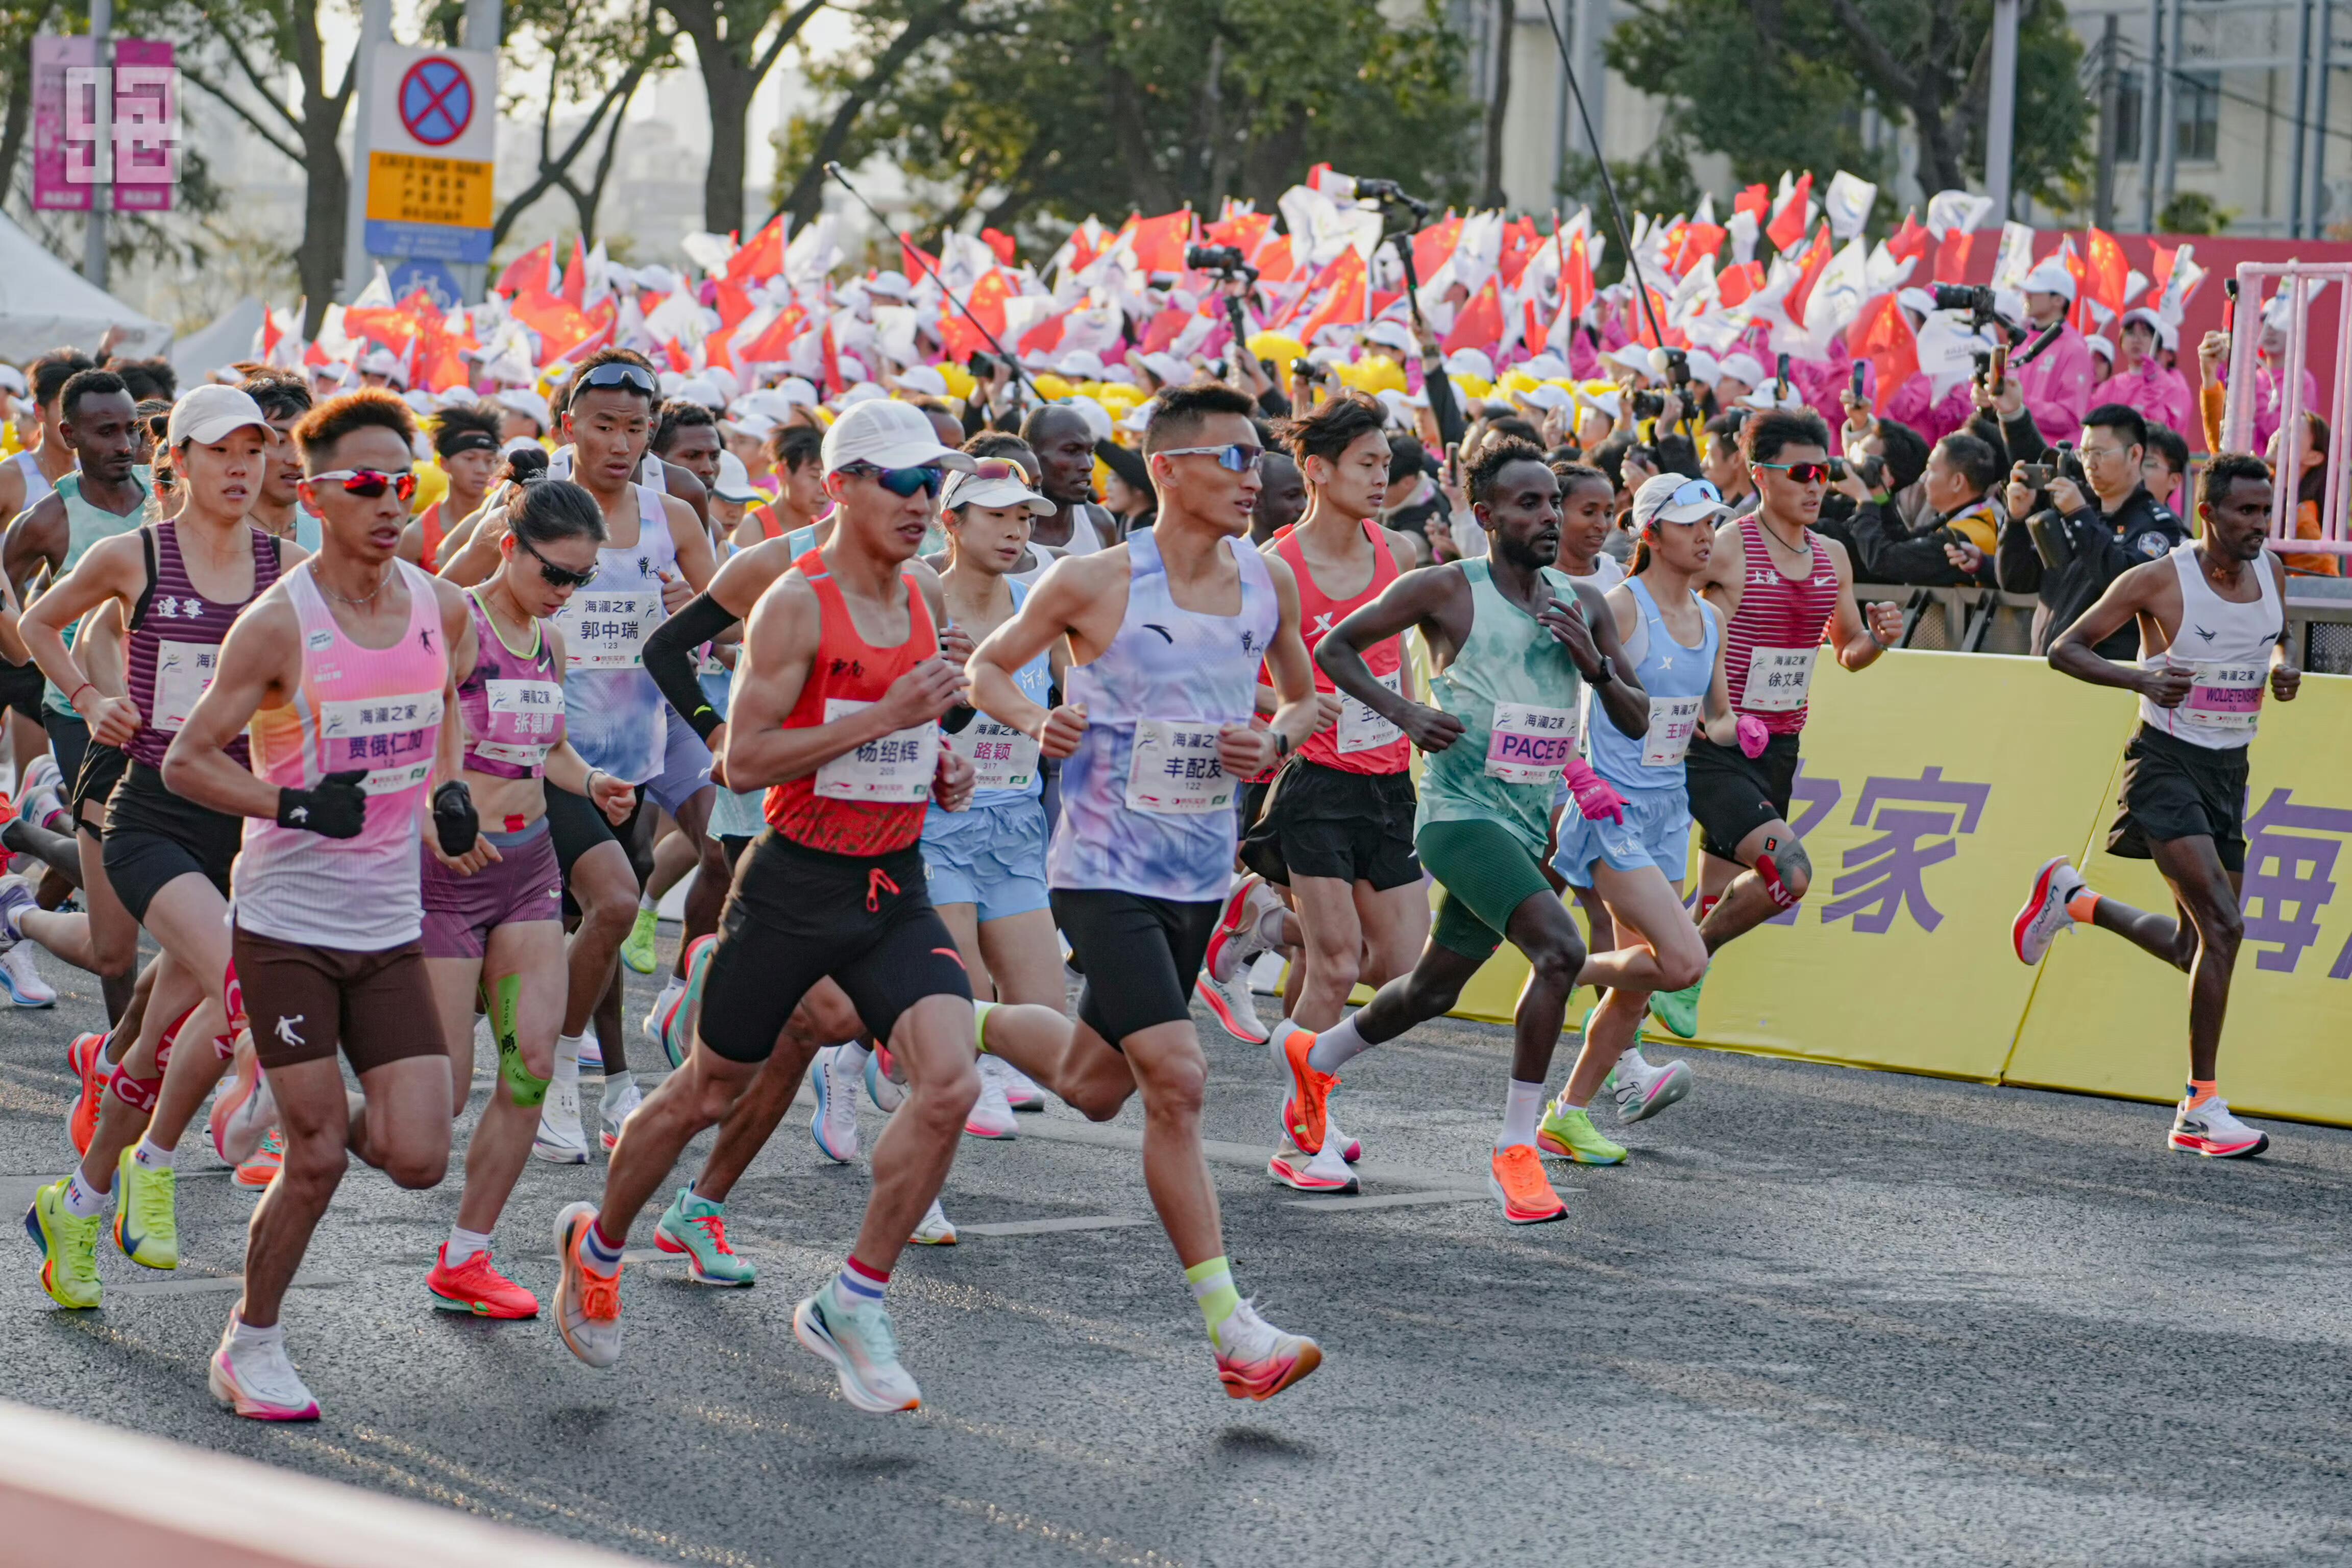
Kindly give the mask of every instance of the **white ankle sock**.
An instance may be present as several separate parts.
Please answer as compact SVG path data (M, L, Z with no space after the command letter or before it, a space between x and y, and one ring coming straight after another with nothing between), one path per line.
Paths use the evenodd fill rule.
M257 1328L247 1324L233 1314L231 1321L231 1338L233 1346L239 1349L258 1348L283 1342L284 1331L282 1322L264 1328Z
M560 1079L567 1077L577 1079L580 1057L586 1039L585 1032L578 1036L559 1036L554 1055L554 1078Z
M649 892L642 892L637 908L641 911L657 910L658 900Z
M85 1183L78 1168L69 1176L61 1201L67 1213L76 1218L86 1219L105 1213L111 1194L90 1189Z
M635 1089L633 1070L625 1069L604 1075L603 1080L604 1092L608 1099Z
M841 1053L839 1059L844 1069L862 1074L866 1061L872 1053L863 1039L840 1043L835 1048Z
M1528 1083L1515 1079L1510 1082L1503 1133L1497 1143L1498 1150L1517 1145L1532 1146L1545 1098L1545 1087L1541 1082Z
M446 1264L453 1268L459 1266L477 1255L489 1251L489 1233L475 1233L453 1225L444 1254Z
M1308 1058L1309 1066L1318 1072L1335 1073L1347 1062L1370 1047L1372 1043L1364 1039L1356 1027L1355 1016L1351 1014L1332 1027L1318 1034Z
M1629 1068L1638 1073L1649 1072L1652 1068L1642 1055L1638 1043L1627 1047L1619 1057L1617 1066L1622 1068Z
M174 1163L175 1151L155 1143L151 1136L143 1136L133 1152L133 1160L143 1167L151 1169L172 1169Z

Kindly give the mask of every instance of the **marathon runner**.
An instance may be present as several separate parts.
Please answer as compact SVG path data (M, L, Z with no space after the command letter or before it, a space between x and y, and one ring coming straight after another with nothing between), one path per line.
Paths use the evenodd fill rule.
M26 1223L45 1249L43 1284L62 1306L97 1307L101 1297L94 1254L98 1223L121 1176L114 1237L127 1257L149 1268L177 1268L173 1159L177 1142L227 1065L241 1009L231 995L227 891L243 830L238 818L192 801L166 784L161 771L164 752L214 679L221 643L236 616L306 555L245 521L267 465L268 426L256 400L239 389L210 384L193 390L173 406L166 441L186 504L176 518L98 542L22 618L26 646L89 726L93 743L121 747L130 765L109 802L103 851L104 871L125 908L157 942L165 956L136 1039L121 1059L79 1169L41 1191ZM127 614L127 695L103 696L62 638L63 629L110 599ZM214 1106L215 1148L233 1133L243 1159L269 1124L252 1045L241 1045L237 1086ZM246 741L228 740L230 757L243 761Z
M308 552L316 553L323 527L318 516L301 506L299 493L303 473L302 458L293 430L315 402L303 377L288 371L266 368L256 371L237 384L262 408L271 437L266 470L247 520L275 538L292 541Z
M1856 671L1868 668L1902 636L1902 613L1892 604L1856 605L1852 563L1843 545L1812 531L1829 480L1829 431L1818 413L1778 407L1752 415L1741 428L1743 448L1758 490L1758 508L1721 527L1699 587L1723 617L1727 688L1735 711L1761 719L1770 737L1760 756L1695 734L1686 759L1687 789L1704 849L1700 931L1710 955L1733 939L1799 904L1810 887L1812 863L1787 820L1814 667L1825 639L1841 667ZM1700 982L1651 997L1651 1009L1668 1029L1685 1039L1696 1034Z
M172 744L163 766L167 784L194 802L246 819L233 901L235 963L270 1099L288 1141L283 1168L254 1210L239 1299L209 1365L211 1391L241 1415L262 1420L315 1420L320 1407L288 1360L279 1305L352 1153L410 1190L440 1183L450 1145L449 1068L419 939L423 915L416 868L428 795L436 834L425 841L445 858L466 855L478 841L476 810L457 773L461 732L443 718L456 701L450 651L472 639L472 611L463 593L395 556L414 484L412 414L394 393L370 388L340 395L315 407L296 428L306 464L305 500L323 518L322 549L257 599L221 647L216 677ZM346 1094L338 1048L359 1078L360 1095Z
M480 506L500 465L499 433L504 420L495 405L474 404L445 408L434 418L431 437L437 461L448 479L448 491L415 517L403 530L400 558L421 566L429 573L439 571L445 537Z
M1489 1185L1511 1225L1561 1219L1566 1210L1544 1173L1537 1144L1546 1082L1570 993L1580 983L1649 992L1662 980L1661 958L1643 945L1591 955L1543 868L1554 795L1564 781L1580 816L1623 822L1623 801L1577 753L1580 703L1588 684L1594 693L1592 723L1641 738L1649 730L1652 711L1602 595L1552 569L1560 533L1559 483L1534 445L1507 437L1487 442L1467 477L1473 516L1488 535L1487 553L1402 577L1377 600L1353 613L1318 644L1318 660L1340 690L1400 727L1425 754L1415 847L1443 892L1428 944L1412 973L1387 983L1363 1009L1317 1035L1294 1027L1276 1041L1297 1105L1298 1146L1313 1153L1328 1139L1328 1100L1345 1061L1453 1008L1466 983L1506 939L1526 956L1532 971L1515 1014L1516 1042L1503 1128L1490 1160ZM1363 651L1417 625L1432 654L1432 706L1414 701L1381 684L1368 667Z
M1315 1341L1276 1331L1238 1295L1224 1251L1218 1202L1202 1145L1201 1118L1206 1064L1188 1002L1233 879L1238 783L1277 763L1312 733L1317 710L1310 668L1298 636L1298 594L1290 567L1246 546L1262 454L1246 395L1203 383L1165 393L1151 412L1142 446L1160 502L1156 526L1107 549L1055 562L1010 621L997 628L971 658L976 708L1062 759L1060 822L1047 854L1053 912L1087 977L1076 1028L1055 1050L1005 1037L986 1044L1094 1121L1108 1120L1139 1089L1145 1105L1143 1163L1148 1187L1204 1318L1221 1380L1232 1397L1265 1400L1314 1371L1322 1355ZM1066 636L1071 661L1061 705L1049 710L1023 692L1019 674ZM1268 729L1250 724L1262 663L1282 700Z
M506 519L500 568L484 584L464 591L472 630L457 646L451 669L464 747L460 776L483 826L473 847L452 860L430 852L422 856L423 951L452 1070L452 1116L462 1114L471 1092L475 1061L474 1021L477 993L486 998L499 1067L487 1105L467 1148L465 1187L453 1228L425 1281L436 1308L497 1318L534 1317L538 1300L494 1268L489 1235L531 1151L566 999L561 875L547 819L545 786L588 796L611 821L626 821L635 805L632 788L584 763L565 739L564 656L551 616L595 577L605 524L593 496L572 482L542 479L524 485Z
M2084 922L2110 931L2189 974L2189 1075L2168 1138L2169 1147L2210 1157L2245 1158L2263 1153L2270 1140L2232 1115L2217 1089L2217 1060L2234 964L2243 935L2241 900L2246 849L2244 812L2249 761L2265 688L2282 702L2296 697L2302 675L2288 651L2284 613L2284 565L2264 548L2273 494L2270 468L2251 453L2222 453L2202 471L2198 507L2202 536L2123 574L2051 647L2051 666L2084 682L2138 693L2139 722L2126 749L2117 818L2108 833L2107 850L2118 858L2153 860L2177 900L2173 916L2139 911L2095 892L2063 857L2044 865L2013 929L2014 950L2026 964L2038 964L2057 934ZM2110 662L2095 648L2137 620L2143 655L2137 666Z

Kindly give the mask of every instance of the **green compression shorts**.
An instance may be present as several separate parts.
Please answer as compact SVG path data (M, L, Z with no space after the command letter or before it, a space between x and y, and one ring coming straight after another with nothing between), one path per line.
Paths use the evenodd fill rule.
M1511 914L1533 894L1553 894L1552 885L1537 860L1507 828L1490 819L1433 822L1422 827L1415 837L1416 854L1443 889L1431 934L1439 946L1481 962L1501 946Z

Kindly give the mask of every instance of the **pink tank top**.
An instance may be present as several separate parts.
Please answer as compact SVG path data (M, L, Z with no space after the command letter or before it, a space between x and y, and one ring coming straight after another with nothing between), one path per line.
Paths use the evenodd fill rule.
M457 689L466 742L463 767L488 776L513 779L542 777L545 756L565 738L564 672L556 667L543 628L534 622L530 652L519 653L505 643L477 588L467 590L478 646L473 671Z
M240 928L282 942L345 951L381 952L420 936L419 837L437 745L448 667L434 579L413 565L396 561L409 595L408 622L397 641L382 649L363 647L343 633L306 562L285 577L286 595L298 612L303 644L303 679L290 703L257 712L249 727L253 769L259 777L280 787L310 788L331 773L366 769L367 821L357 837L339 840L249 817L234 875L236 918Z
M1772 733L1796 733L1803 729L1808 710L1811 679L1839 593L1836 571L1822 538L1809 533L1813 565L1809 579L1789 579L1778 567L1758 521L1751 514L1739 523L1744 552L1744 579L1739 606L1723 631L1729 701L1736 711L1759 717Z

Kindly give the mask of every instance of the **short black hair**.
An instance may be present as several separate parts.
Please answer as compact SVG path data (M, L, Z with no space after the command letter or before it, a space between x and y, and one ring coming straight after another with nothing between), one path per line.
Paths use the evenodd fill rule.
M246 374L238 387L253 397L267 419L275 420L289 416L299 418L313 406L315 400L305 378L293 371L258 365Z
M1988 441L1965 430L1945 436L1937 445L1948 463L1967 483L1971 490L1981 496L1995 488L2001 480L2000 457Z
M1393 486L1408 477L1423 473L1427 461L1426 451L1419 437L1412 433L1391 437L1391 457L1388 481Z
M127 386L136 398L157 397L172 399L177 396L177 374L168 359L159 357L110 361L109 366L122 377Z
M763 440L762 447L772 468L782 473L794 472L810 463L822 461L822 432L804 425L791 425L772 431Z
M2200 479L2199 500L2204 505L2218 505L2226 499L2233 484L2240 479L2255 479L2269 483L2273 477L2270 465L2262 458L2247 451L2217 453L2207 464Z
M1926 437L1912 426L1890 418L1881 418L1876 423L1883 448L1887 478L1887 488L1892 491L1906 490L1916 482L1924 472L1930 447Z
M1613 495L1618 487L1616 480L1598 468L1576 460L1555 460L1549 464L1559 482L1563 500L1574 486L1589 482L1600 484Z
M1688 478L1700 478L1702 471L1696 445L1687 436L1675 432L1658 437L1654 444L1660 472L1676 474Z
M1814 445L1828 450L1831 446L1829 428L1821 415L1810 409L1774 408L1755 413L1746 422L1741 432L1744 454L1751 464L1774 462L1784 449L1791 446Z
M2084 428L2104 428L2113 430L2124 438L2127 446L2146 447L2147 439L2147 423L2143 416L2130 405L2119 403L2106 403L2092 408L2084 417Z
M1486 420L1481 439L1482 446L1502 439L1518 440L1532 445L1540 446L1540 432L1533 423L1517 415L1503 415Z
M1387 422L1387 408L1378 400L1360 392L1350 391L1326 402L1305 416L1286 421L1279 429L1282 439L1296 460L1316 456L1335 463L1353 443L1369 434L1381 433Z
M26 375L36 404L44 408L53 405L68 382L77 374L95 367L95 361L79 351L68 348L59 348L37 357L26 367Z
M1153 408L1143 437L1143 449L1147 457L1167 447L1183 445L1195 436L1205 419L1222 415L1251 418L1257 409L1255 401L1241 391L1219 382L1200 381L1162 393Z
M405 444L413 445L416 424L406 402L387 388L361 388L341 394L314 407L295 428L294 434L306 460L320 449L331 447L343 437L358 430L373 427L388 429L399 435Z
M1516 463L1529 462L1547 468L1542 450L1533 443L1507 437L1486 443L1467 475L1467 497L1474 504L1491 501L1502 471Z
M446 459L463 450L477 449L486 446L494 453L501 444L502 411L498 405L478 403L450 406L436 413L430 428L436 458Z
M968 438L961 446L961 450L975 458L1002 458L1019 465L1034 488L1039 475L1040 466L1035 454L1026 442L1015 434L1000 431L983 431ZM813 443L811 451L817 449Z
M672 398L660 405L656 426L649 442L650 449L657 455L666 455L675 444L678 431L688 427L716 427L718 417L707 405L690 399Z
M1716 442L1738 442L1748 416L1748 410L1736 408L1718 415L1705 424L1704 432Z
M573 481L545 478L543 467L537 477L523 484L523 501L511 524L518 537L530 543L544 544L570 538L591 538L601 545L606 539L606 529L601 507L591 493Z
M2185 474L2189 467L2189 458L2188 444L2181 434L2160 421L2146 420L2145 451L2162 458L2175 475ZM2325 437L2321 443L2324 450Z
M75 373L64 384L57 396L61 417L69 421L81 399L87 396L125 393L129 390L122 377L110 369L93 368Z

